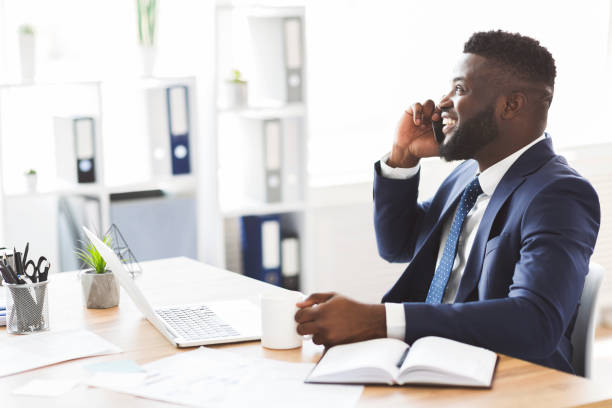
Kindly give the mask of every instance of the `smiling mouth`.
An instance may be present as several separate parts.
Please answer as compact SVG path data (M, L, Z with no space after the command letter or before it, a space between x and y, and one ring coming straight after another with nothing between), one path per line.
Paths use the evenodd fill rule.
M445 135L449 133L456 127L457 121L457 120L452 118L446 117L444 117L442 122L444 126L442 130Z

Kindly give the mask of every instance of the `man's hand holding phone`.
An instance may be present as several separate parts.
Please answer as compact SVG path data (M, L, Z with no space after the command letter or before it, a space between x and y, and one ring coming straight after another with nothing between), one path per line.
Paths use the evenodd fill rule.
M390 158L388 159L387 164L392 167L408 168L416 166L419 162L421 158L438 156L438 144L435 139L432 127L432 121L441 121L441 110L437 108L432 100L427 100L424 104L418 103L414 104L406 110L398 124Z

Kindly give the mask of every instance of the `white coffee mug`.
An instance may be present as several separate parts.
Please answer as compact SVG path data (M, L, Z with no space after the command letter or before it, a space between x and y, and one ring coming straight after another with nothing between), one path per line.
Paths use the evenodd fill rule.
M298 310L296 304L304 299L304 295L299 292L292 292L288 291L284 293L268 294L261 295L261 300L262 346L271 349L289 349L301 347L302 343L303 337L297 333L297 323L295 320L295 314Z

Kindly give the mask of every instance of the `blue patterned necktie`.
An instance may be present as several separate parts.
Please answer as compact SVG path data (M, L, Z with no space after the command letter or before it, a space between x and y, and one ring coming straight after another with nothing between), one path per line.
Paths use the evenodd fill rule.
M476 177L470 183L463 192L457 211L453 220L448 238L446 242L440 262L436 270L429 289L426 299L426 303L438 304L441 303L443 296L455 259L457 250L457 246L464 221L467 215L474 205L479 195L483 192L479 183L478 177Z

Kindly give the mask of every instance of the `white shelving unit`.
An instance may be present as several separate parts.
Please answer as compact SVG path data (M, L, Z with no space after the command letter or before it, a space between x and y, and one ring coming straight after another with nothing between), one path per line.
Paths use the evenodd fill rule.
M61 194L84 194L88 196L97 195L99 186L103 184L104 175L102 161L96 161L95 168L98 182L95 184L74 186L78 192L72 193L73 187L58 182L55 177L55 168L53 126L53 117L76 115L93 116L96 120L97 125L96 134L100 129L99 124L102 120L100 81L79 81L75 82L14 83L0 84L0 206L2 210L0 222L0 242L4 245L14 245L19 248L29 241L34 255L46 255L54 265L58 265L57 197ZM23 172L30 167L38 171L38 188L31 192L26 190ZM96 137L95 149L99 152L102 146L100 138ZM100 207L109 203L101 200ZM103 220L108 224L108 216ZM63 97L57 98L60 93Z
M23 246L27 240L35 252L47 255L55 265L59 265L57 204L60 197L86 197L98 200L100 213L99 228L105 232L111 225L111 195L123 193L160 190L169 195L188 195L196 198L196 209L202 208L200 201L203 197L198 190L202 173L197 121L197 85L194 77L154 78L117 81L60 82L52 83L0 84L0 218L0 244ZM163 87L171 85L189 85L191 174L175 176L153 176L149 140L143 121L143 89L153 86ZM53 118L57 116L75 116L80 115L94 116L97 122L95 139L96 161L96 182L76 184L59 179L55 176L55 164ZM28 191L22 173L29 168L35 168L39 175L38 185L35 191ZM206 251L205 239L198 234L198 258ZM124 99L114 113L112 107L117 105L117 98ZM54 98L53 95L69 93L71 97ZM14 163L23 163L23 168L14 169Z
M178 195L195 195L198 239L197 251L199 260L221 267L232 266L227 254L239 248L238 220L245 215L280 214L283 231L298 235L301 242L301 274L306 275L308 265L307 128L306 62L304 38L305 12L302 2L269 2L265 5L254 6L247 0L243 4L219 0L207 20L215 23L215 32L210 32L212 38L203 38L203 51L214 64L214 68L202 67L197 77L180 78L125 79L120 84L118 80L19 84L0 84L0 240L0 244L22 245L28 240L35 252L57 254L58 221L57 204L59 197L65 196L94 198L99 201L102 231L110 225L111 194L156 190ZM191 84L190 101L192 171L190 175L169 177L165 179L153 178L146 158L150 153L145 132L136 124L142 115L143 103L134 95L152 83L187 83ZM234 152L246 150L237 143L248 141L262 131L262 124L268 120L278 120L283 127L292 126L297 132L294 157L286 160L295 165L293 177L283 179L292 181L293 193L276 202L261 202L246 194L244 178L250 173L244 162L232 156ZM100 123L96 140L97 162L97 182L92 184L71 184L56 180L52 117L71 115L93 115ZM285 63L286 45L283 41L283 25L286 19L299 18L302 42L300 52L291 57L301 59L301 98L289 97L286 84L291 73ZM250 97L247 106L235 107L224 105L221 97L226 79L234 68L242 69L249 84ZM36 168L39 174L38 188L33 192L26 189L22 174L27 168ZM23 156L23 168L6 167L4 158L14 154ZM229 123L245 131L238 135L225 126ZM19 119L27 125L17 133ZM49 216L35 215L44 210Z
M220 237L221 246L217 248L219 255L219 266L241 273L239 220L242 216L279 214L281 218L281 229L284 234L297 235L300 240L301 275L307 274L308 233L307 228L307 134L306 62L304 38L305 14L304 7L271 5L267 6L240 5L224 2L216 6L216 79L217 95L215 140L217 145L218 180L216 193L219 199ZM246 147L253 145L253 139L263 138L263 124L269 120L278 120L282 129L283 157L281 172L284 182L293 182L293 186L282 186L280 202L268 202L255 198L249 194L253 178L252 156L259 154L256 150ZM224 104L227 81L234 69L240 70L248 84L248 105L236 107ZM291 72L288 67L288 54L297 52L292 58L298 58L301 65L301 97L297 98L290 94L289 85ZM283 30L288 19L299 20L300 34L300 49L291 50ZM292 143L289 132L296 132ZM254 142L255 149L260 149Z

